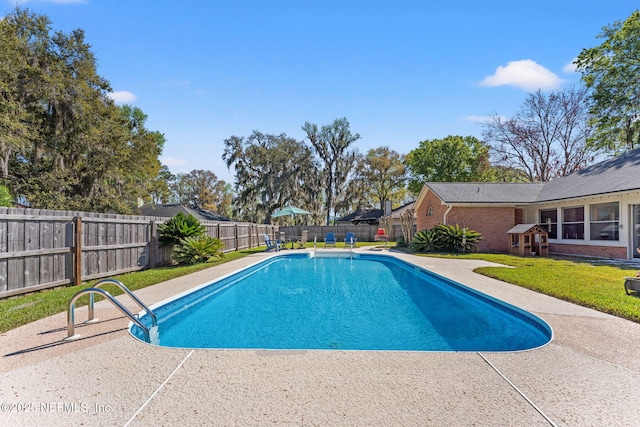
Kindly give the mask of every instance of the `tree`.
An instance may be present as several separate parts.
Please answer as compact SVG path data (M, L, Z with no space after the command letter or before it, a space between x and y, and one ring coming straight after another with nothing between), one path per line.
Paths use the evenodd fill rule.
M173 187L177 203L195 208L213 211L223 214L227 213L231 204L231 198L229 192L229 188L224 180L218 180L217 176L212 172L207 170L194 170L187 174L179 174L175 177L175 181Z
M356 151L348 148L360 138L360 134L351 134L349 122L346 118L339 118L329 125L324 125L319 130L317 125L306 122L302 128L320 160L321 179L324 181L326 225L330 223L331 214L335 212L336 203L344 194L356 159Z
M7 179L9 175L9 161L14 154L24 152L28 145L28 137L30 129L27 125L29 118L26 110L20 98L20 81L28 71L28 64L25 57L21 54L25 49L9 19L1 19L0 24L0 171L2 178Z
M320 190L317 174L317 168L310 149L303 143L289 137L285 134L275 135L263 134L255 130L248 138L233 136L225 140L225 149L222 157L228 167L235 167L235 186L234 213L236 217L244 221L270 223L272 213L288 205L302 207L311 212L317 211Z
M632 149L640 145L640 13L637 9L624 21L617 21L613 24L605 27L597 37L604 40L602 44L593 48L583 49L576 60L577 70L581 72L583 81L591 91L589 106L594 132L589 141L597 148L604 148L617 154L628 149Z
M365 156L365 164L364 177L372 188L372 192L381 209L384 209L385 201L396 199L395 195L399 195L398 199L403 198L398 192L402 193L406 179L406 173L404 163L404 157L395 151L383 146L375 149L370 149Z
M406 157L406 164L410 174L409 189L413 194L419 194L425 182L460 182L485 181L485 174L490 169L489 158L489 146L485 143L472 136L448 136L443 139L426 140L419 143L419 147L409 152Z
M172 192L170 187L176 179L176 176L172 174L166 165L162 165L157 175L152 182L149 194L151 204L165 204L170 202L172 196Z
M6 207L10 207L11 206L13 202L13 198L9 190L6 186L0 185L0 206Z
M164 145L164 135L149 131L144 126L146 116L139 109L127 106L118 107L107 97L111 89L107 80L97 74L96 59L81 30L77 29L68 33L52 32L49 18L18 8L0 22L0 171L4 177L3 181L18 198L26 200L30 206L36 208L130 213L138 200L150 193L161 166L158 158Z
M483 134L486 140L491 143L496 156L495 163L508 168L517 168L525 172L528 182L547 181L555 177L569 174L585 166L594 160L595 152L587 146L587 139L590 133L590 127L587 122L588 114L586 103L587 93L585 88L570 88L562 91L553 91L546 94L539 90L535 93L530 93L514 118L505 119L494 113L490 121L484 124Z

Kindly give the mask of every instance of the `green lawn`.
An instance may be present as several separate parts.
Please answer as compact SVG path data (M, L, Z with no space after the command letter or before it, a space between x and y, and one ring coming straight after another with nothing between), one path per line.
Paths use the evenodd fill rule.
M625 294L623 285L625 276L635 276L636 270L628 266L618 266L595 260L573 258L539 257L524 257L495 254L467 254L448 257L466 259L472 258L495 262L516 268L486 267L475 269L477 273L510 283L558 298L634 321L640 323L640 297Z
M550 258L526 258L508 255L488 254L467 254L463 255L442 255L450 258L469 259L481 259L506 265L516 268L488 267L476 269L478 273L578 304L589 307L640 323L640 297L625 295L623 286L624 276L635 276L635 270L629 267L616 266L576 259ZM0 300L0 333L48 316L66 311L71 297L80 290L89 287L97 281L91 281L78 286L63 287L8 299ZM264 247L227 254L225 259L198 265L160 268L125 274L113 277L121 281L131 290L135 290L198 271L254 253L264 251ZM108 285L103 288L115 295L121 294L120 290L114 286ZM77 301L77 306L85 305L88 301L88 295ZM379 243L358 242L358 247L375 245L380 247ZM344 243L339 242L337 247L344 247ZM313 248L313 242L306 245ZM318 248L323 248L324 244L319 244Z
M0 333L48 316L62 312L67 311L69 302L75 293L83 289L90 287L99 280L92 280L77 286L67 286L6 299L0 300ZM189 266L177 266L158 268L129 273L113 277L121 282L132 291L208 268L226 262L244 257L252 253L264 251L264 247L228 253L225 258L206 263ZM113 285L106 285L102 287L114 296L123 293L120 289ZM76 307L88 304L89 296L84 296L76 302ZM96 296L96 302L102 297Z

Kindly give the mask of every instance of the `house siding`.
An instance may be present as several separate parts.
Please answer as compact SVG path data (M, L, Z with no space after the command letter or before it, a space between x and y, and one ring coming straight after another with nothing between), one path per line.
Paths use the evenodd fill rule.
M433 192L429 191L426 195L421 203L415 207L416 223L416 227L418 231L429 229L438 224L443 222L444 215L448 207L442 204L442 201ZM428 216L427 214L431 206L434 215Z
M549 243L549 252L557 254L570 255L589 256L601 258L618 259L627 259L627 247L622 247L585 245L567 244L557 244Z
M487 207L454 207L447 214L446 223L450 225L457 225L467 227L482 234L482 240L476 245L479 252L509 252L507 231L516 225L517 210L513 207ZM444 223L444 216L448 209L434 193L430 191L416 208L416 222L418 231L429 229L440 223ZM433 215L427 215L430 206L433 211Z
M474 230L482 235L482 239L477 245L477 250L483 252L509 252L509 241L507 232L516 224L516 213L514 207L458 207L451 210L447 217L447 223L451 225L457 224Z

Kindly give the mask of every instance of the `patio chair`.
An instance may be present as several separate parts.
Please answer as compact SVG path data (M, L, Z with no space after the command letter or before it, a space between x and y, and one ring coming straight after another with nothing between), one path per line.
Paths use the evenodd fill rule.
M345 246L346 248L348 244L349 245L352 247L355 246L356 242L356 238L355 233L351 232L347 232L345 236L344 243L345 241Z
M309 234L308 230L303 230L302 233L300 240L296 243L298 243L298 249L303 248L308 241L308 234Z
M274 249L275 249L276 252L280 250L280 241L278 240L271 240L267 233L264 233L263 235L267 247L266 252L268 252Z
M385 248L389 242L389 238L384 229L385 228L378 228L376 235L374 237L374 241L377 242L384 241L385 243Z
M336 247L336 240L335 233L331 232L327 232L325 238L324 237L325 249L327 246L331 246Z

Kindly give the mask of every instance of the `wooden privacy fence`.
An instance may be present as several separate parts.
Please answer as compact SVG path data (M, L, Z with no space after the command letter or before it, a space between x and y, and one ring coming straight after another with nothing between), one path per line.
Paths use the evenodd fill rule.
M170 218L27 209L0 208L0 298L21 294L67 284L78 284L84 281L168 264L171 260L170 248L160 246L158 226ZM220 239L224 244L224 252L250 248L264 245L263 233L268 233L272 238L278 236L278 227L271 225L228 222L200 221L205 226L207 235Z

